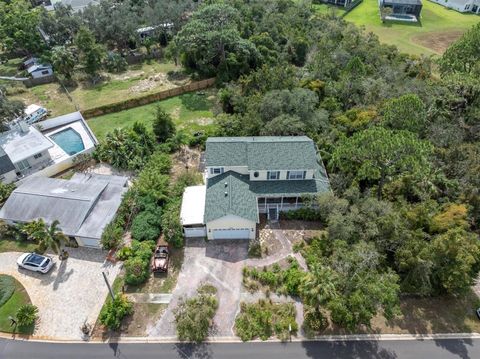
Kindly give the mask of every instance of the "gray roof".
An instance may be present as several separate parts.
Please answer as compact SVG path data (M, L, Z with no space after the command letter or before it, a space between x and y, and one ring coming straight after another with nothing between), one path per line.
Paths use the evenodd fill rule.
M309 138L305 136L268 136L260 137L211 137L207 139L206 146L206 166L247 166L249 170L290 170L311 169L315 168L316 158L316 148L314 142Z
M38 153L45 151L54 146L52 142L42 134L34 127L30 126L26 132L24 132L18 128L0 134L0 146L9 157L13 163L17 163Z
M383 0L384 4L392 5L393 4L397 4L414 5L422 5L422 4L421 0Z
M13 170L15 170L15 168L9 157L6 154L0 146L0 175L2 175L9 172Z
M257 222L257 197L274 197L287 196L292 197L308 195L313 195L330 191L330 186L323 164L317 163L317 168L313 179L309 180L286 180L264 181L250 181L248 175L241 175L232 171L227 172L209 179L208 178L207 187L205 209L205 223L225 216L231 214Z
M42 218L48 223L58 220L60 222L59 226L66 235L94 238L100 238L104 228L113 218L120 204L122 195L125 190L123 186L127 181L126 177L77 174L70 181L66 180L37 177L29 178L14 191L0 211L0 218L17 222L27 222L35 219Z

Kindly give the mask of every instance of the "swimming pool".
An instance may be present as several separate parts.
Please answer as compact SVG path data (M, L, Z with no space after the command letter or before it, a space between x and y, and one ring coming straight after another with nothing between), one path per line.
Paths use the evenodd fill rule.
M80 152L84 150L85 148L83 141L79 133L72 128L68 128L61 131L50 135L50 138L69 155L73 155Z

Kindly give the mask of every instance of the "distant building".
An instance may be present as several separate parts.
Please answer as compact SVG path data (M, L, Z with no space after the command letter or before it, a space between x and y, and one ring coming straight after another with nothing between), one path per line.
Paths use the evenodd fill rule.
M460 12L472 12L476 14L480 14L480 0L429 0L431 1L441 5L448 8L453 9Z
M420 16L421 12L423 6L421 0L379 0L379 6L381 15L383 20L403 21L408 22L416 22L420 20ZM391 9L390 13L386 16L384 10L387 9Z
M127 177L109 176L93 174L83 174L77 173L69 180L35 177L27 179L14 190L0 211L0 218L10 224L24 223L42 218L46 223L51 224L54 220L59 220L59 226L64 234L81 246L97 248L101 247L100 239L105 228L114 218L121 203L122 197L127 189Z
M28 124L30 125L39 121L43 120L47 115L48 114L46 109L45 108L35 104L30 104L32 105L27 106L24 112L23 120Z
M39 59L34 57L32 57L23 62L24 67L30 76L35 79L49 76L53 75L53 69L51 65L49 64L45 64L41 63Z
M0 134L0 180L5 183L13 182L31 176L52 176L73 166L74 159L79 155L93 151L98 142L79 111L40 122L35 125L29 125L22 120L11 126L10 130Z
M341 7L350 8L354 6L357 2L361 2L361 0L320 0L321 2L337 6Z

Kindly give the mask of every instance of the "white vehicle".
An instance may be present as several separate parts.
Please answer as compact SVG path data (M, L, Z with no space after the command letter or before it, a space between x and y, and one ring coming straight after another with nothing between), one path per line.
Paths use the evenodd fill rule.
M50 257L41 255L34 253L23 253L17 260L17 264L19 268L23 268L31 271L43 273L47 273L53 267L54 263Z
M48 113L46 109L42 107L35 104L30 104L32 105L27 106L24 112L25 112L23 119L26 123L30 125L46 118Z

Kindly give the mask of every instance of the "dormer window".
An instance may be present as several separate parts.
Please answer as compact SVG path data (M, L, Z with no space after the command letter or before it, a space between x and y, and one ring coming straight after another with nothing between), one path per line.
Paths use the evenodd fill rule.
M280 171L268 171L267 174L267 179L270 180L279 180L280 178Z
M210 174L214 174L214 175L218 174L222 174L224 172L224 168L222 167L214 167L210 168Z
M287 179L292 180L301 180L305 179L306 175L306 171L288 171L287 174Z

